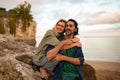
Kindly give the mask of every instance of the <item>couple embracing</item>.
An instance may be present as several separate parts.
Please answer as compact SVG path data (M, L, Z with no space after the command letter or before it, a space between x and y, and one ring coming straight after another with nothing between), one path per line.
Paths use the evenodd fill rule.
M80 69L80 66L83 65L84 61L84 56L82 51L82 47L81 43L80 43L78 38L74 37L77 35L78 35L78 24L74 19L70 19L67 21L63 19L60 19L56 24L54 28L50 30L47 31L40 43L37 49L36 53L33 57L33 63L38 66L40 66L40 70L41 74L44 79L45 80L84 80L83 74L82 73ZM52 76L52 78L49 77Z

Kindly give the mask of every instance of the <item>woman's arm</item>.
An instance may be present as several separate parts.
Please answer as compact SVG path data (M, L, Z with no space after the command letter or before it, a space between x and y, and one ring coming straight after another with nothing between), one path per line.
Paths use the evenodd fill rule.
M48 51L46 56L48 60L53 60L51 59L55 58L58 53L62 48L64 45L70 45L66 47L68 48L67 49L71 48L77 45L78 46L79 45L81 47L80 43L76 43L80 40L78 38L75 38L71 39L67 39L62 41L56 46L54 46L56 47Z
M56 62L59 61L63 61L61 60L66 61L75 65L80 65L80 61L79 58L74 58L66 56L59 54L52 60Z
M76 47L74 46L82 48L82 46L81 42L77 42L70 44L66 45L62 45L64 46L60 49L62 50L66 50L74 47Z
M84 56L81 48L77 47L72 49L75 49L75 52L73 52L73 57L69 57L61 54L59 54L52 60L55 61L63 61L61 60L66 61L72 64L79 65L83 65L84 61Z
M54 46L56 47L48 51L46 56L48 60L51 60L56 57L56 56L60 50L63 46L63 45L68 44L72 44L72 42L69 38L69 40L64 40L60 42L57 46Z

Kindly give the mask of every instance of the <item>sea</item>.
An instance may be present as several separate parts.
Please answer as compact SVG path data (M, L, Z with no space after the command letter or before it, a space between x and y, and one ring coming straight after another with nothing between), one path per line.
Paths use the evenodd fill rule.
M85 60L101 61L116 62L120 62L120 36L114 37L110 37L106 36L98 37L94 36L96 37L80 37L79 35L80 41L82 44L82 49L84 56ZM36 40L37 42L36 47L37 47L42 38L43 37L37 37Z

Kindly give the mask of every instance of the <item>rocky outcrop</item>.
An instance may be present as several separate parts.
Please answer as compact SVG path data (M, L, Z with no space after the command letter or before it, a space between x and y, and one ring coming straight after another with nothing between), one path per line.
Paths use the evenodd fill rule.
M0 80L42 80L40 72L39 73L39 68L32 63L32 57L35 53L35 47L27 44L23 42L21 42L15 41L14 37L12 36L8 36L0 35ZM81 67L81 71L82 70L85 77L85 80L96 80L95 76L95 72L93 67L88 64L85 64L85 65Z
M35 47L27 44L23 42L19 42L15 41L14 37L10 36L7 37L3 35L0 35L0 80L41 80L40 74L38 70L34 70L36 69L37 69L37 68L33 66L32 62L32 58L30 58L34 55L35 51Z

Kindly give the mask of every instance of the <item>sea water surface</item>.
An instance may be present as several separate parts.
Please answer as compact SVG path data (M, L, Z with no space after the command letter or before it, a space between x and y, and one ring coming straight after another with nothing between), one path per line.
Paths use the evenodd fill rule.
M80 38L80 42L81 42L83 47L82 48L84 55L84 56L86 60L90 60L105 61L116 62L120 62L120 37L78 37ZM41 41L42 37L37 37L36 41L37 41L36 47L37 45L38 47L39 42Z
M120 37L85 37L87 38L83 37L85 38L80 38L81 42L82 42L83 48L82 47L84 55L86 60L96 60L105 61L116 62L120 62Z

